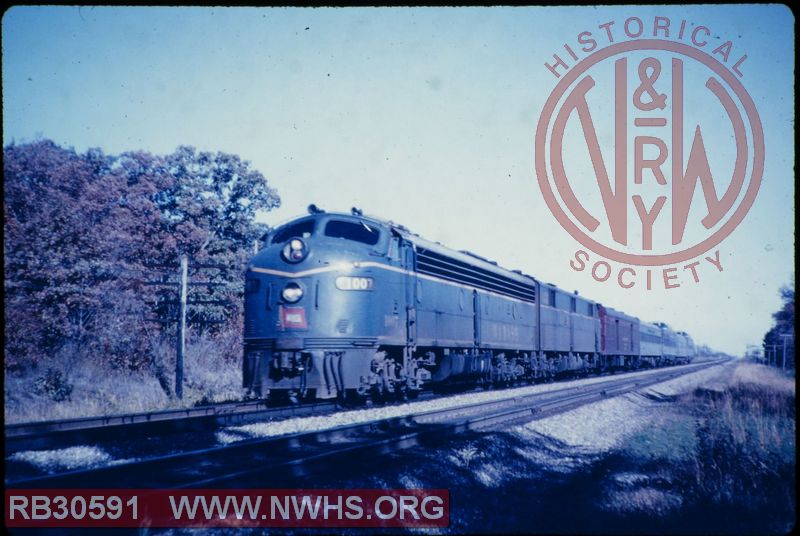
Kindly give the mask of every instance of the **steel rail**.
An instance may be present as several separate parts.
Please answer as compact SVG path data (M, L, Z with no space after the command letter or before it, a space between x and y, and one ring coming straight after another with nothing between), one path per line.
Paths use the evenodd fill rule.
M48 446L53 443L99 439L130 432L136 434L150 432L163 433L173 426L176 432L201 429L211 426L227 426L274 418L281 418L326 413L340 409L336 402L315 402L304 404L280 406L270 406L265 400L225 402L189 408L160 410L156 411L70 419L5 424L6 452ZM633 373L642 371L629 371Z
M304 404L280 406L270 406L263 401L224 403L193 408L157 411L153 412L31 423L12 424L5 427L5 454L23 450L49 448L83 442L100 442L127 436L155 435L213 429L217 427L269 420L332 413L342 408L335 402L316 402Z
M274 476L282 472L304 472L320 462L328 462L334 457L375 450L383 452L415 445L427 440L446 439L459 432L503 426L513 422L541 418L586 404L644 388L680 376L721 364L717 361L683 367L679 370L669 369L643 377L617 377L590 385L568 387L522 396L427 411L418 414L339 426L323 430L245 440L230 444L113 465L25 479L6 483L6 487L45 488L60 488L96 486L169 488L206 486L211 484L230 483L254 475Z

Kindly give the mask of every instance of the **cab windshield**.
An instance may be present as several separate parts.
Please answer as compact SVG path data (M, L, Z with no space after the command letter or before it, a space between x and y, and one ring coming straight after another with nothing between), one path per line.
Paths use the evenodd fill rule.
M363 222L353 222L338 220L331 220L326 224L324 232L325 236L335 238L341 238L363 243L369 245L376 245L380 237L380 231L376 228L369 225Z

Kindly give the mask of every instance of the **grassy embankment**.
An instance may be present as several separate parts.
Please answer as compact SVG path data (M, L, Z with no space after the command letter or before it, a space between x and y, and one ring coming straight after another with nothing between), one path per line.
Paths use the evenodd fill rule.
M673 412L657 427L648 430L631 439L627 446L629 461L636 460L637 469L651 478L658 474L664 491L680 497L673 507L659 513L669 518L668 527L687 527L710 532L787 532L796 520L795 469L795 380L778 371L761 365L745 363L737 365L725 383L692 390L677 397ZM651 515L658 512L651 508L632 508ZM644 496L641 489L627 497Z

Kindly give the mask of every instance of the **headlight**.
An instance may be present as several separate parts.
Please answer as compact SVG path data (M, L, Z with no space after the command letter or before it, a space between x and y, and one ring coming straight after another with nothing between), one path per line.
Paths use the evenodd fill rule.
M289 262L296 263L301 261L308 255L308 247L302 239L298 238L293 238L285 245L282 251L282 254L285 260Z
M289 303L294 303L300 300L304 293L303 289L296 283L289 282L284 288L281 293L282 298Z

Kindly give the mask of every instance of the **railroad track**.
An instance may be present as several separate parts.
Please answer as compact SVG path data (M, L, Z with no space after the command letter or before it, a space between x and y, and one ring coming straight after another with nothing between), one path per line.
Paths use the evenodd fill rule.
M190 408L98 417L5 425L5 445L6 456L13 452L31 449L51 449L70 444L82 443L95 443L122 437L150 436L193 431L204 431L221 427L261 421L329 413L342 409L334 402L318 402L278 407L270 406L263 400L246 402L230 402Z
M36 449L54 449L81 443L96 444L124 437L149 437L169 434L212 430L222 427L239 425L263 421L314 415L324 415L343 409L336 401L324 401L277 407L268 405L267 401L235 401L188 408L107 416L11 424L5 426L5 457L15 452ZM426 391L418 399L431 398L432 394Z
M569 410L579 406L640 389L686 374L721 364L717 361L663 370L646 375L613 377L608 380L588 385L570 387L487 402L472 403L405 416L335 427L324 430L245 440L223 446L217 446L113 465L7 482L6 487L25 488L121 487L156 488L206 487L232 485L241 486L248 481L263 488L266 478L273 482L277 479L324 468L336 460L375 453L382 453L430 442L445 441L454 434L470 430L484 430L544 417Z

